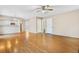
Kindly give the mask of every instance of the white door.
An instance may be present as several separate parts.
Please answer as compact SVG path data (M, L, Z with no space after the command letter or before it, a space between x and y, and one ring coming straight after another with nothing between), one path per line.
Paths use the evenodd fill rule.
M46 33L49 33L53 34L53 19L51 18L47 18L46 21L47 22L46 25Z
M37 29L37 32L46 33L54 34L53 33L53 19L51 18L44 18L42 19L37 19L37 25L36 23L37 27L36 25Z
M42 32L43 27L42 29L42 23L43 25L42 19L36 19L36 32L38 33L42 33L43 31Z

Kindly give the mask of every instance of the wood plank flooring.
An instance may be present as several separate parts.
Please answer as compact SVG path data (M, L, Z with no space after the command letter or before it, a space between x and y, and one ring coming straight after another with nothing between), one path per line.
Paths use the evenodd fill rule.
M35 51L30 50L33 52L41 52L39 51L44 52L78 52L79 40L78 38L74 38L62 36L55 35L47 34L35 34L29 33L29 37L27 39L27 46L32 46L28 49L34 49Z
M73 53L71 52L76 53L78 53L79 51L79 38L75 38L62 36L49 34L45 34L37 33L38 34L34 33L25 32L21 33L14 34L14 36L9 35L9 37L6 36L5 38L4 36L0 38L0 52L8 52L12 53L14 52L17 53L15 52L20 53Z

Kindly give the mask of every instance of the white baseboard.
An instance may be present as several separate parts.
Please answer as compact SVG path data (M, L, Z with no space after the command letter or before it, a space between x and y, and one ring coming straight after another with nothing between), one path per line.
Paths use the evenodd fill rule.
M68 37L79 38L78 36L71 36L67 35L57 34L53 34L55 35L66 36Z

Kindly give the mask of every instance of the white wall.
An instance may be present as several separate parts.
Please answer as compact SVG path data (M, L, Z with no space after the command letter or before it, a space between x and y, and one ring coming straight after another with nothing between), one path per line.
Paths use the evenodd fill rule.
M61 14L57 15L56 15L52 17L45 18L46 21L47 19L47 23L46 26L47 24L46 33L49 33L59 35L67 36L74 37L78 37L79 39L79 10L74 10L76 11L73 11ZM26 31L36 33L36 18L34 17L30 19L25 22L26 27ZM40 28L40 25L38 25L38 31L39 29L38 33L41 29ZM40 24L40 22L37 23Z
M25 29L27 32L31 32L36 33L36 18L34 17L25 21Z
M0 16L0 34L5 34L16 33L20 32L20 30L19 26L20 26L18 21L16 21L17 20L19 19L16 19L15 21L11 21L13 18L5 16ZM10 25L11 22L13 22L17 25L14 26Z
M8 18L8 21L5 17L5 19L1 19L0 17L0 34L5 34L16 33L20 32L19 24L15 21L16 25L15 26L11 26L10 24L11 22Z
M54 21L54 34L61 35L74 37L78 37L79 39L79 10L74 11L70 12L57 15L53 17Z
M53 33L53 18L52 17L44 18L42 22L40 19L36 19L35 17L32 18L31 19L29 19L25 22L25 27L27 32L28 31L28 32L32 32L32 33L40 33L40 32L43 32L44 29L44 27L47 27L45 28L46 29L46 33L51 33L52 34ZM36 23L36 20L37 20L37 23ZM45 24L44 21L45 21ZM46 26L45 26L46 23ZM45 20L46 20L46 21Z

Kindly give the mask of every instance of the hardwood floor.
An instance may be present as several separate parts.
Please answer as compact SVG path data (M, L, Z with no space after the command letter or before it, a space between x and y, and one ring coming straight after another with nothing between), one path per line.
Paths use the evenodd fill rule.
M0 52L19 52L20 49L18 48L20 47L24 45L24 43L23 45L24 41L25 37L24 38L25 34L23 33L17 33L15 34L5 35L1 35L0 38Z
M30 33L29 36L30 37L26 39L29 39L27 40L27 44L25 45L30 46L29 50L30 48L32 52L74 52L78 52L78 48L79 44L77 43L79 43L79 39L77 38L73 38L61 36L48 34L34 34ZM33 51L33 50L34 50L35 51Z
M34 33L24 32L23 33L19 33L12 35L4 36L2 37L1 35L0 40L0 52L11 52L26 53L54 53L52 52L57 53L62 53L75 52L79 52L79 38L75 38L62 36L57 35L45 34L37 33L39 34Z

